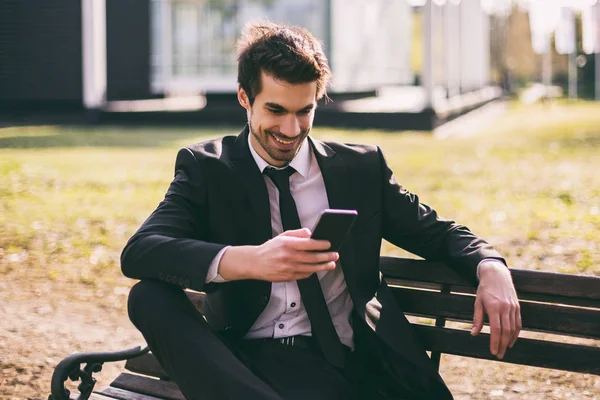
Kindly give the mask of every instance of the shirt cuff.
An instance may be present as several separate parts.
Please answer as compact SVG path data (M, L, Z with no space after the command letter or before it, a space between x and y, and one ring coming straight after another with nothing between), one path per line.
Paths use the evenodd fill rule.
M487 262L496 262L506 267L506 264L500 260L495 258L487 258L480 261L480 262L477 266L476 274L478 282L480 279L480 267L482 263Z
M228 281L223 278L218 272L218 268L223 255L231 246L225 247L215 256L210 265L207 273L205 283L223 283Z

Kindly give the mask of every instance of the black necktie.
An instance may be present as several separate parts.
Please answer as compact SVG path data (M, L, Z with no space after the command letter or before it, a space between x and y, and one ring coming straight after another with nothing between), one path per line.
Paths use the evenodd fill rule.
M342 368L345 361L344 349L335 329L316 273L312 273L308 278L296 281L311 325L312 334L315 338L326 360L333 365ZM290 191L289 178L295 171L292 167L279 170L269 167L265 169L265 174L269 176L279 190L279 206L284 231L300 229L301 225L298 215L296 205Z

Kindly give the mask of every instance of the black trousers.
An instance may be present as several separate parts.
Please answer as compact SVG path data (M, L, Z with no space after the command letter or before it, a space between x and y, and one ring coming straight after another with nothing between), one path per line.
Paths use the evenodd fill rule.
M182 289L165 283L143 280L133 287L129 295L128 308L131 321L140 330L160 364L178 385L187 400L225 399L296 400L400 399L415 397L396 394L390 396L375 385L376 379L354 353L350 353L346 369L339 370L327 363L321 355L308 349L281 345L277 343L251 340L230 341L224 338L211 329L203 317L188 299Z

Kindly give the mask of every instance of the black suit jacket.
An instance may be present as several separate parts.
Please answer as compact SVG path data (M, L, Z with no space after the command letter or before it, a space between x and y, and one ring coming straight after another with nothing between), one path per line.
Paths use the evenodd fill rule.
M268 193L264 180L248 148L248 127L239 136L229 136L193 145L180 150L177 157L174 178L162 202L127 243L121 258L123 274L138 279L156 279L207 293L204 314L208 322L214 329L234 338L242 338L268 303L271 290L271 282L249 280L215 284L204 284L210 262L225 245L259 245L271 239L271 220ZM483 258L502 258L491 246L462 226L439 217L436 212L398 184L378 147L324 142L309 138L323 176L330 208L358 209L358 218L340 250L340 258L345 279L355 308L354 316L357 349L365 338L372 337L384 348L381 352L393 365L397 359L421 371L437 374L380 274L379 261L382 238L419 256L447 263L476 283L476 267Z

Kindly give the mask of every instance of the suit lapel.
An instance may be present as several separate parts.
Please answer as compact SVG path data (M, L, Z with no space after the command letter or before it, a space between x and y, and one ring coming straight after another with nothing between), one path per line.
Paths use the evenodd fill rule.
M356 209L355 197L351 189L352 187L350 177L345 164L343 158L327 145L324 143L308 137L320 168L323 178L325 184L329 207L335 209ZM349 233L340 250L340 259L345 279L351 295L357 292L352 289L356 288L355 262L352 233Z
M255 244L261 244L272 238L270 206L267 188L263 177L250 152L248 144L249 129L247 125L236 139L233 146L231 159L230 163L240 178L244 185L253 210L255 214L255 234L252 238Z
M263 177L250 152L248 145L249 129L247 125L234 141L231 152L230 164L238 176L251 205L254 215L250 216L248 221L251 225L251 229L247 231L247 244L260 245L272 238L272 234L270 210L270 205L267 188ZM240 317L241 323L240 327L241 336L245 335L262 312L268 303L271 290L271 283L266 281L258 280L231 281L230 286L232 291L242 295L244 304L240 309L244 312Z

